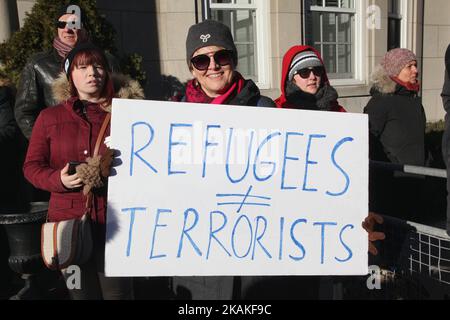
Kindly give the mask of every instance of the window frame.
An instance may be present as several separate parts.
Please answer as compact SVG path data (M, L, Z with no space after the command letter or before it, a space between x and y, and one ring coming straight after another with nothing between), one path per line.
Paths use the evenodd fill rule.
M271 43L269 35L271 30L270 23L270 15L269 11L270 5L270 1L264 0L252 0L253 4L222 3L212 3L212 0L205 0L206 14L203 16L207 19L211 17L211 10L254 10L256 15L255 32L255 66L257 69L258 78L255 82L260 89L271 89L271 74L270 61Z
M352 44L353 64L353 77L348 79L342 78L330 79L331 84L334 86L343 86L364 85L365 81L363 73L366 65L365 56L366 49L365 48L363 37L364 29L363 31L362 11L366 6L366 0L354 0L354 8L325 7L325 2L323 2L323 6L319 6L311 5L310 8L311 13L314 12L337 13L345 13L352 14L354 17L353 39L354 43Z

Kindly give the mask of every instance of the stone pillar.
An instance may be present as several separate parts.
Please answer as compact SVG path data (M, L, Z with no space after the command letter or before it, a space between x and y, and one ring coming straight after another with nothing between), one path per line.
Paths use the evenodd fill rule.
M0 43L8 40L12 33L17 30L19 26L18 21L17 4L15 0L0 0Z

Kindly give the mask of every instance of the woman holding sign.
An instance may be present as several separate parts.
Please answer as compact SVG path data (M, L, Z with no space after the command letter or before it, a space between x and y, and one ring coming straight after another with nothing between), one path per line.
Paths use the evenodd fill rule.
M275 107L275 103L269 98L261 95L259 89L252 80L244 79L236 69L238 62L238 53L230 29L222 23L212 20L206 20L198 24L192 25L189 30L186 41L186 56L189 69L194 78L188 82L184 96L174 99L183 102L246 106ZM178 298L209 299L241 299L240 286L241 279L237 277L183 277L185 278L175 277L173 284Z
M106 205L107 192L106 183L112 154L103 143L104 137L109 135L109 119L108 115L111 111L111 105L113 97L128 98L143 98L143 92L138 83L123 76L110 75L108 63L103 52L92 44L86 43L77 46L65 57L63 67L64 71L53 85L53 93L56 101L61 101L57 106L43 110L38 117L33 130L24 166L25 177L36 187L51 192L51 196L48 211L48 221L57 222L80 217L86 212L87 198L92 199L90 215L93 225L93 253L87 263L81 265L70 273L63 271L72 298L77 300L92 299L133 299L132 278L106 278L103 273L105 237ZM103 125L105 134L100 134Z

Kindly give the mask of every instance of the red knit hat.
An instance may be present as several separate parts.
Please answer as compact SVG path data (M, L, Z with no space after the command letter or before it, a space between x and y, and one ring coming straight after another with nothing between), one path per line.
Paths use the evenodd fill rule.
M401 48L397 48L391 50L387 52L381 61L382 66L388 74L389 76L393 77L398 76L403 69L412 61L417 61L416 55L411 51L407 49Z

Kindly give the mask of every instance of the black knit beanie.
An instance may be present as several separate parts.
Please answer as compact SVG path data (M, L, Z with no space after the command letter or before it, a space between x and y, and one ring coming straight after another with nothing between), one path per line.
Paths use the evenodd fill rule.
M206 20L202 22L191 26L189 29L186 41L186 57L188 65L190 65L190 61L195 51L203 47L210 46L219 46L231 51L234 53L234 65L237 66L237 51L230 29L226 25L214 20Z
M63 69L66 74L67 78L69 78L69 71L73 61L75 57L79 52L86 51L96 51L100 52L103 57L104 60L108 71L110 71L110 68L104 52L99 48L91 43L87 42L76 45L69 53L68 53L63 62Z

